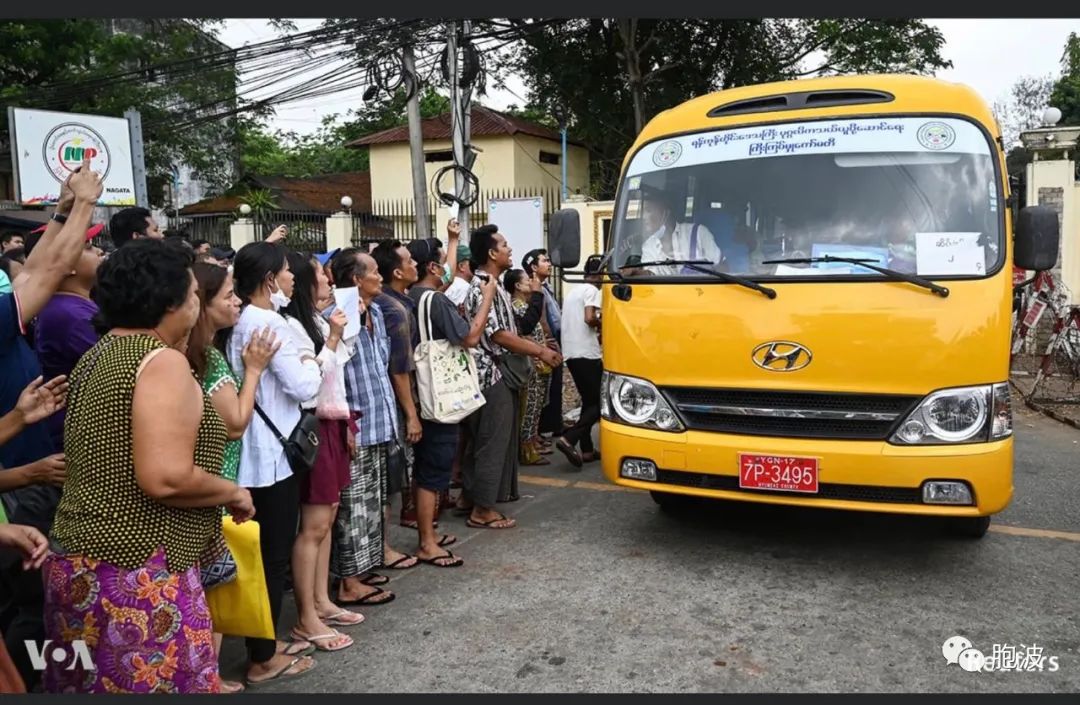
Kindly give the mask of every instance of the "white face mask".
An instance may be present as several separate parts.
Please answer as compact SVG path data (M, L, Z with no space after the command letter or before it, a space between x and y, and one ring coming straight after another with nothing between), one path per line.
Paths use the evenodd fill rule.
M288 306L291 302L291 298L285 295L279 286L276 290L272 290L270 294L270 301L275 311L277 311Z

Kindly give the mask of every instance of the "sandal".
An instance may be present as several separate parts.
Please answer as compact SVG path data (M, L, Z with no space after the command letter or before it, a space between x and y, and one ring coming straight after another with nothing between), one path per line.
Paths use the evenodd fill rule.
M338 599L337 602L342 605L349 606L371 606L384 605L393 601L397 596L393 593L376 587L375 591L355 600L348 600ZM391 596L387 598L379 600L372 599L385 594Z
M448 550L445 554L428 559L419 558L420 562L442 568L452 568L462 566L464 562L462 558L455 555ZM438 562L450 559L450 562Z
M285 645L285 649L274 653L294 657L305 657L314 654L317 649L313 644L309 643L305 646L301 647L299 641L293 641Z
M249 689L256 688L277 680L297 678L311 672L316 667L316 663L312 660L310 666L304 670L289 672L305 658L311 659L305 656L293 658L289 664L272 675L266 678L254 681L245 676L244 685Z
M447 534L443 534L437 543L438 547L446 547L454 544L457 542L457 538L453 536Z
M359 581L363 584L371 587L387 584L391 580L387 577L376 573L372 573Z
M236 694L244 692L245 688L244 684L241 682L219 679L219 692L222 694Z
M563 438L560 438L555 445L556 449L563 453L571 464L576 468L581 468L583 465L583 461L580 453Z
M472 519L471 516L466 520L466 525L472 528L495 529L495 530L512 528L516 526L516 521L500 513L497 517L486 522L479 522ZM508 525L502 526L495 526L496 523L506 521L513 522Z
M330 652L334 652L346 649L354 644L354 640L349 636L333 629L326 634L311 636L305 635L299 632L295 628L289 633L295 638L301 638L314 644L319 651ZM346 641L335 646L328 645L324 646L318 643L340 638L344 638Z
M550 460L542 456L542 453L538 458L528 461L522 461L519 465L528 466L542 466L551 464Z
M329 616L321 616L320 618L327 626L334 627L345 627L356 626L364 622L365 618L362 614L347 610L341 610Z
M389 564L383 564L385 568L397 570L407 570L417 566L418 564L416 557L408 554L403 554L402 557ZM409 560L413 560L414 562L408 565L401 565Z

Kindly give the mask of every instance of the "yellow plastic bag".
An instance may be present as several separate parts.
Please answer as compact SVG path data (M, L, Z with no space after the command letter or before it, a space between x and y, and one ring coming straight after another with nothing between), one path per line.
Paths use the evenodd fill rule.
M207 603L213 620L213 631L227 635L271 639L276 638L274 629L260 548L260 527L256 521L246 521L238 526L229 515L223 518L223 531L226 542L237 564L237 579L214 587L206 592Z

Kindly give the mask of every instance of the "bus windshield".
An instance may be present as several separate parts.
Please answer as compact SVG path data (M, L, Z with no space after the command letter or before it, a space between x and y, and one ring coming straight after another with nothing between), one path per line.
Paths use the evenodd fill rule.
M1002 238L1002 194L989 138L971 122L954 118L901 117L820 121L723 130L677 136L647 144L632 158L620 190L612 236L613 266L625 275L667 279L709 279L702 266L753 279L822 276L881 278L882 274L854 263L819 261L827 256L853 258L905 273L938 278L984 276L998 269L1005 250Z

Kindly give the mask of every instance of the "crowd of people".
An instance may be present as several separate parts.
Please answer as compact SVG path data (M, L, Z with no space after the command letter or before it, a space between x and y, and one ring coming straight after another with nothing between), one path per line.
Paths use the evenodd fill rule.
M110 254L95 246L104 228L90 223L102 182L86 162L67 180L50 223L20 241L4 238L4 254L21 247L24 259L0 280L0 510L0 627L6 647L0 655L0 692L41 688L48 692L234 692L311 672L315 653L349 649L356 641L345 629L364 623L356 607L384 606L396 599L385 571L461 567L466 560L451 550L458 537L438 530L440 518L452 510L471 528L500 530L517 525L499 506L519 500L518 467L546 463L557 449L577 468L600 458L590 436L600 413L600 288L595 263L586 266L588 285L573 290L561 310L550 286L552 265L544 250L533 250L513 269L512 248L494 223L478 227L464 245L457 222L449 224L446 239L391 240L314 255L288 250L284 227L236 252L164 235L148 210L131 207L109 220ZM247 666L241 683L219 678L221 641L206 594L238 577L224 527L257 521L265 594L275 633L288 639L246 637ZM423 341L443 341L467 353L483 405L458 422L446 423L421 408L417 351ZM94 668L48 660L42 674L24 643L86 644ZM563 427L562 366L566 364L583 401L580 417L570 428ZM417 531L416 548L391 545L393 504L400 504L398 522ZM296 604L296 624L279 625L290 585ZM315 456L301 459L293 438L303 430Z

